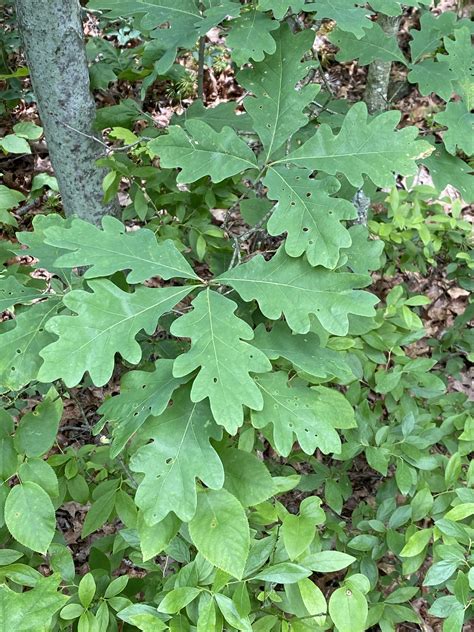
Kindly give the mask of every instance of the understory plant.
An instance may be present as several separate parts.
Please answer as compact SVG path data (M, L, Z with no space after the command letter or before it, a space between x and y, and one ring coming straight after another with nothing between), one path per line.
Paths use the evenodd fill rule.
M469 24L451 12L435 17L421 0L403 3L423 10L420 29L411 30L410 61L371 18L376 11L401 14L401 2L372 0L369 9L351 1L283 2L93 0L87 5L104 19L126 18L140 46L154 54L139 78L151 84L172 69L178 51L191 51L211 28L218 28L244 99L207 108L200 99L159 130L134 101L98 110L97 124L116 145L99 162L109 170L103 184L106 205L125 184L131 200L120 219L105 215L100 226L54 213L34 216L32 227L1 243L0 310L8 315L0 325L0 454L1 476L0 621L16 630L225 632L234 630L268 632L395 630L406 624L419 626L426 615L442 620L445 632L459 631L472 618L474 599L474 467L469 457L474 445L472 409L465 394L451 391L436 359L416 352L424 333L421 315L429 299L398 284L379 296L370 276L384 265L421 267L434 263L446 230L465 252L467 227L455 202L450 216L431 205L434 227L423 228L407 199L414 200L421 216L425 211L425 189L402 190L396 185L427 167L438 194L449 183L468 201L472 195L465 127L473 93L464 60L470 49ZM369 116L364 102L342 104L328 92L314 45L316 21L330 20L337 59L368 63L381 57L408 67L410 82L448 102L439 122L446 127L441 142L420 138L416 127L402 126L396 109ZM354 202L361 191L390 193L391 213L362 224ZM82 442L57 440L69 424L77 428ZM124 72L128 57L110 55L112 73ZM93 73L97 86L108 86L106 67ZM78 563L77 542L87 542L87 556ZM466 260L449 253L445 255L460 265ZM64 410L72 402L75 418Z

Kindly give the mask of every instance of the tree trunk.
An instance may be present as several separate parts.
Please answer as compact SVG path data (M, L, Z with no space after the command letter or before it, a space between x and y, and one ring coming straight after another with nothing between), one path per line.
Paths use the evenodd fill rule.
M66 216L75 215L96 225L105 214L118 214L119 208L116 200L106 206L102 202L102 181L106 172L95 164L101 153L101 146L95 139L93 128L95 105L91 94L81 18L81 8L78 0L16 0L17 19L24 44L26 57L52 164L57 178Z
M387 97L392 63L391 61L387 62L378 60L374 60L369 67L366 87L364 95L364 99L370 114L375 114L387 109L388 101ZM379 14L377 22L388 37L396 37L398 33L398 29L400 21L400 17L391 17L383 14Z

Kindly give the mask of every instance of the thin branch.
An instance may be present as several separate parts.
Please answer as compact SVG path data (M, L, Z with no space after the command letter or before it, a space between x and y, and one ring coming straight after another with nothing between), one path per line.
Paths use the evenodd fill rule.
M204 101L204 73L205 51L206 38L204 35L199 38L198 68L198 98Z

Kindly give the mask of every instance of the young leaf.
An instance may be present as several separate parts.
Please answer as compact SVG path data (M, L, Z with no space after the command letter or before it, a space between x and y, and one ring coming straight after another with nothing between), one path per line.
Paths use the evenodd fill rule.
M166 280L173 278L199 279L171 240L157 242L154 233L150 230L143 228L136 231L126 232L124 225L114 217L106 216L102 220L102 231L94 225L79 219L74 219L69 227L53 226L44 231L46 244L72 251L59 257L53 264L60 268L69 268L91 266L83 275L86 279L111 275L120 270L130 270L126 278L129 283L140 283L154 276L159 276Z
M264 61L254 64L252 69L243 69L238 76L239 83L247 90L256 96L245 98L244 107L253 120L253 127L262 141L267 160L277 150L297 131L307 123L308 119L303 112L319 91L320 87L316 84L310 84L296 91L296 84L304 78L315 62L301 62L305 53L311 48L314 37L312 31L308 30L294 35L285 22L274 35L276 50L271 56L267 56Z
M245 322L235 316L236 304L219 293L206 289L197 296L192 303L194 309L173 322L171 329L173 336L190 337L192 342L190 351L178 357L174 362L173 373L178 378L187 375L199 367L201 368L194 380L191 392L191 401L198 402L208 397L215 420L232 434L243 424L243 405L259 410L263 404L261 395L250 374L252 372L261 373L271 369L271 364L262 352L244 341L253 339L253 331Z
M160 163L163 168L182 168L176 180L180 183L191 183L205 176L210 175L212 181L217 183L231 176L249 169L256 168L257 164L255 155L245 142L237 136L234 130L229 127L223 127L221 131L217 132L204 122L197 119L190 119L185 124L185 130L178 126L173 126L168 129L168 134L159 137L149 142L148 147L152 154L160 156Z
M318 447L325 453L339 453L341 449L340 438L330 421L337 422L339 413L326 407L319 411L318 396L311 389L299 386L293 387L288 386L288 375L283 372L276 372L257 378L264 398L264 406L262 412L252 412L252 424L257 428L264 428L271 423L273 427L271 443L281 456L288 456L296 439L305 453L313 454Z
M196 512L189 524L189 532L192 539L199 552L214 565L235 577L241 580L250 546L250 539L248 522L243 507L234 496L222 488L221 490L204 490L199 493Z
M218 280L234 288L246 302L256 299L263 314L273 320L278 320L283 313L291 329L299 334L309 332L311 314L317 318L324 329L335 335L346 335L349 327L348 314L355 314L366 316L375 315L374 306L378 301L376 297L366 292L354 289L368 285L370 281L369 277L345 273L339 273L319 268L312 268L303 258L295 259L287 256L281 246L275 256L268 262L259 254L248 262L221 275Z
M172 511L183 521L190 521L196 510L196 488L195 479L199 478L204 484L213 489L220 489L224 482L224 472L222 464L210 442L211 438L218 440L222 437L222 431L214 422L208 407L205 403L193 404L189 399L189 389L183 387L175 395L173 404L147 426L147 436L153 437L153 442L139 449L132 458L130 467L134 471L143 472L145 476L138 489L136 496L136 504L143 512L145 520L151 525L158 523Z
M329 573L341 570L347 567L356 561L356 558L342 552L330 550L326 550L305 557L302 563L313 571L321 573Z
M329 41L340 49L335 58L342 63L356 59L360 65L367 65L376 60L385 62L394 61L407 65L407 62L398 45L397 39L392 37L387 36L379 24L373 22L372 27L365 31L362 37L357 38L354 34L340 28L336 28L329 36Z
M338 262L341 248L348 248L351 244L351 236L341 221L357 217L356 209L350 202L341 198L333 198L329 196L340 188L339 182L334 178L327 178L323 180L310 179L311 171L304 169L278 167L269 169L263 182L268 188L268 197L278 202L268 222L268 233L276 236L286 232L285 249L288 255L299 258L305 251L309 263L313 266L321 265L327 268L335 268Z
M135 339L136 334L143 329L149 334L153 333L161 315L170 310L191 291L191 287L170 287L156 288L138 287L134 293L126 293L108 280L102 279L88 282L92 292L77 290L69 292L64 299L64 303L70 309L76 312L78 316L64 315L57 316L47 322L47 330L60 338L42 350L41 354L45 361L40 370L38 377L39 381L50 382L61 377L69 388L79 383L87 370L94 384L101 386L109 380L113 371L115 354L119 352L126 361L137 364L141 358L141 348Z
M329 125L321 125L316 134L300 147L278 162L289 162L315 170L320 170L331 175L343 173L354 187L363 187L363 174L367 175L376 186L383 187L392 187L394 178L392 174L413 175L417 172L416 160L430 154L433 150L431 145L425 141L415 141L418 131L417 127L407 127L398 131L393 131L400 119L400 112L396 111L385 112L368 120L367 107L362 101L352 106L345 118L340 132L334 136Z
M123 449L128 440L132 437L151 415L156 416L160 415L166 408L173 392L184 381L173 376L172 372L173 360L161 359L155 363L154 371L130 371L122 377L120 387L120 394L105 401L100 407L97 412L102 415L101 425L107 423L112 425L113 444L111 450L111 457L115 458Z
M276 51L276 45L275 41L270 33L279 28L279 23L273 20L267 15L253 9L243 13L240 17L232 22L230 31L227 37L227 46L232 49L232 59L239 67L246 63L251 59L258 62L264 59L265 53L272 54Z
M38 484L28 481L15 486L10 490L5 505L5 522L10 533L19 543L39 553L46 554L55 532L56 524L54 508L49 496Z

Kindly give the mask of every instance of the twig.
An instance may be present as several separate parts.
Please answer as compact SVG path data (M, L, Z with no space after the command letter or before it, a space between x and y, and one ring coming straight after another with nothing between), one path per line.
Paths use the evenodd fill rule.
M199 38L198 68L198 98L204 101L204 71L205 51L205 47L206 39L204 35Z

